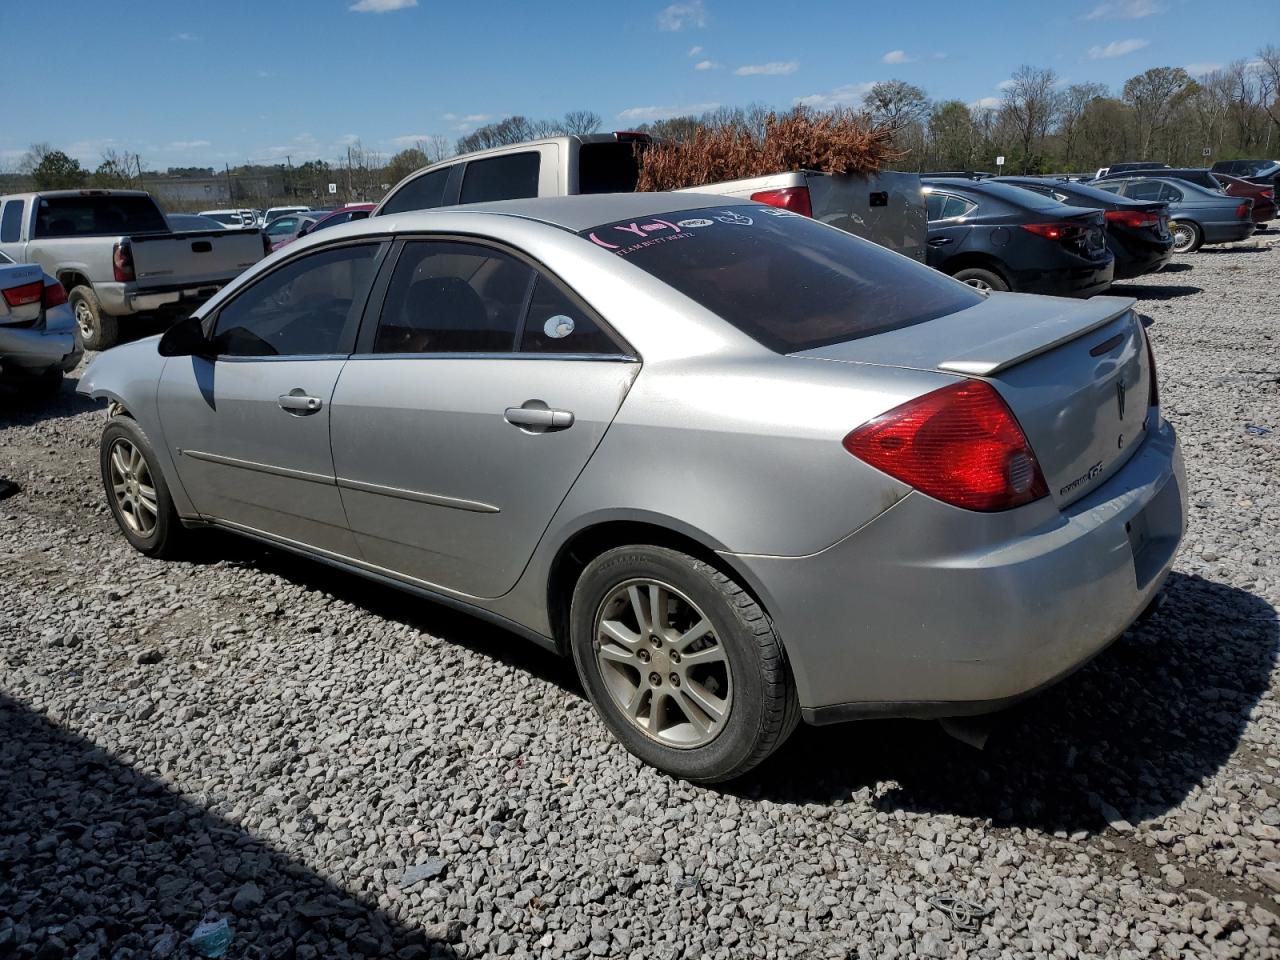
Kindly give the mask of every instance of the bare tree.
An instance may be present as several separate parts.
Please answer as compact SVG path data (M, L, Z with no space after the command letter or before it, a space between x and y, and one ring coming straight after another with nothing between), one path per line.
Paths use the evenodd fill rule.
M1148 70L1126 81L1123 88L1123 100L1133 108L1137 128L1140 159L1146 159L1151 148L1153 138L1164 131L1175 107L1192 82L1185 70L1180 67L1157 67Z
M1029 172L1058 113L1060 98L1055 89L1058 79L1053 69L1022 65L1015 71L1004 92L1001 114L1016 137L1021 150L1021 163L1023 172Z
M1275 127L1280 131L1280 47L1269 44L1258 51L1258 58L1254 71L1257 77L1258 98L1265 112Z
M896 131L910 124L923 122L929 114L929 101L923 89L899 79L892 79L874 84L863 97L862 104L876 122L885 124Z
M602 125L602 119L598 113L586 110L579 110L566 113L560 124L563 133L569 135L585 135L597 132Z
M1072 168L1078 140L1080 121L1089 105L1093 101L1108 96L1108 89L1104 84L1090 82L1070 85L1060 94L1059 107L1059 132L1063 139L1064 154L1063 163L1068 170Z

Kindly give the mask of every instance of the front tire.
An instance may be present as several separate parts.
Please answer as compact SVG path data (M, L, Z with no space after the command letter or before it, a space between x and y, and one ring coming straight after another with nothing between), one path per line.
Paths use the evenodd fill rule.
M100 469L109 506L124 536L135 549L148 556L165 559L178 555L185 542L188 532L181 524L151 444L136 422L126 416L110 420L103 432L100 444Z
M67 296L81 334L85 350L100 351L108 349L117 343L119 338L117 318L103 313L95 292L86 285L74 286Z
M999 275L992 271L979 268L964 268L953 274L954 278L985 293L995 292L1007 292L1010 288L1007 282Z
M611 549L588 564L575 587L570 616L571 648L585 690L611 732L629 751L647 763L680 778L705 784L739 777L764 760L791 734L798 721L798 700L779 640L762 608L737 582L703 561L675 550L652 546L630 546Z
M1189 221L1176 221L1171 224L1174 240L1173 250L1177 253L1191 253L1196 251L1203 245L1203 233L1197 224Z

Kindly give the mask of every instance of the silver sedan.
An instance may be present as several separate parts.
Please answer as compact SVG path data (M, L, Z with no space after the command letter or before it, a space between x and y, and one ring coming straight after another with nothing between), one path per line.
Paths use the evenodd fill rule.
M709 782L741 775L779 747L801 718L816 724L867 716L944 716L989 711L1053 682L1103 649L1156 599L1184 531L1185 477L1175 433L1160 415L1151 349L1130 300L1100 297L1085 301L979 292L896 254L786 210L688 193L573 197L507 202L370 219L308 237L260 262L166 335L117 348L94 360L79 389L112 402L100 449L107 500L126 538L147 555L172 556L203 526L217 526L468 611L574 659L586 691L613 735L640 758L680 777Z

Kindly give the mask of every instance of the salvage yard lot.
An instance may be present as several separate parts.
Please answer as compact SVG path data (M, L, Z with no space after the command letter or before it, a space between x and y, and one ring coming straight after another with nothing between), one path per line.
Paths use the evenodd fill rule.
M162 563L137 555L118 533L106 507L96 465L103 410L70 392L43 408L0 397L0 474L22 485L0 510L0 957L189 957L186 939L208 912L227 920L233 936L227 957L844 957L1050 955L1273 957L1280 948L1280 720L1275 669L1280 632L1280 248L1266 238L1185 257L1160 274L1116 287L1151 317L1164 414L1179 427L1190 481L1189 529L1161 611L1063 684L994 719L983 752L945 736L935 723L883 721L800 731L748 779L716 788L690 787L642 765L609 737L579 690L571 665L489 625L282 553L212 534L196 563ZM959 897L976 907L972 923L929 904L932 897Z

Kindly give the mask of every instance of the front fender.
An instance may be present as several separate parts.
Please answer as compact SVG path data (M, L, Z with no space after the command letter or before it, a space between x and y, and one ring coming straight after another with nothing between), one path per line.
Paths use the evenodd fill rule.
M167 359L159 355L156 348L159 335L119 346L98 355L89 365L81 376L76 388L77 392L95 399L105 399L110 403L109 416L126 415L134 419L150 441L152 449L180 516L193 518L197 514L181 483L161 426L157 403L158 388Z

